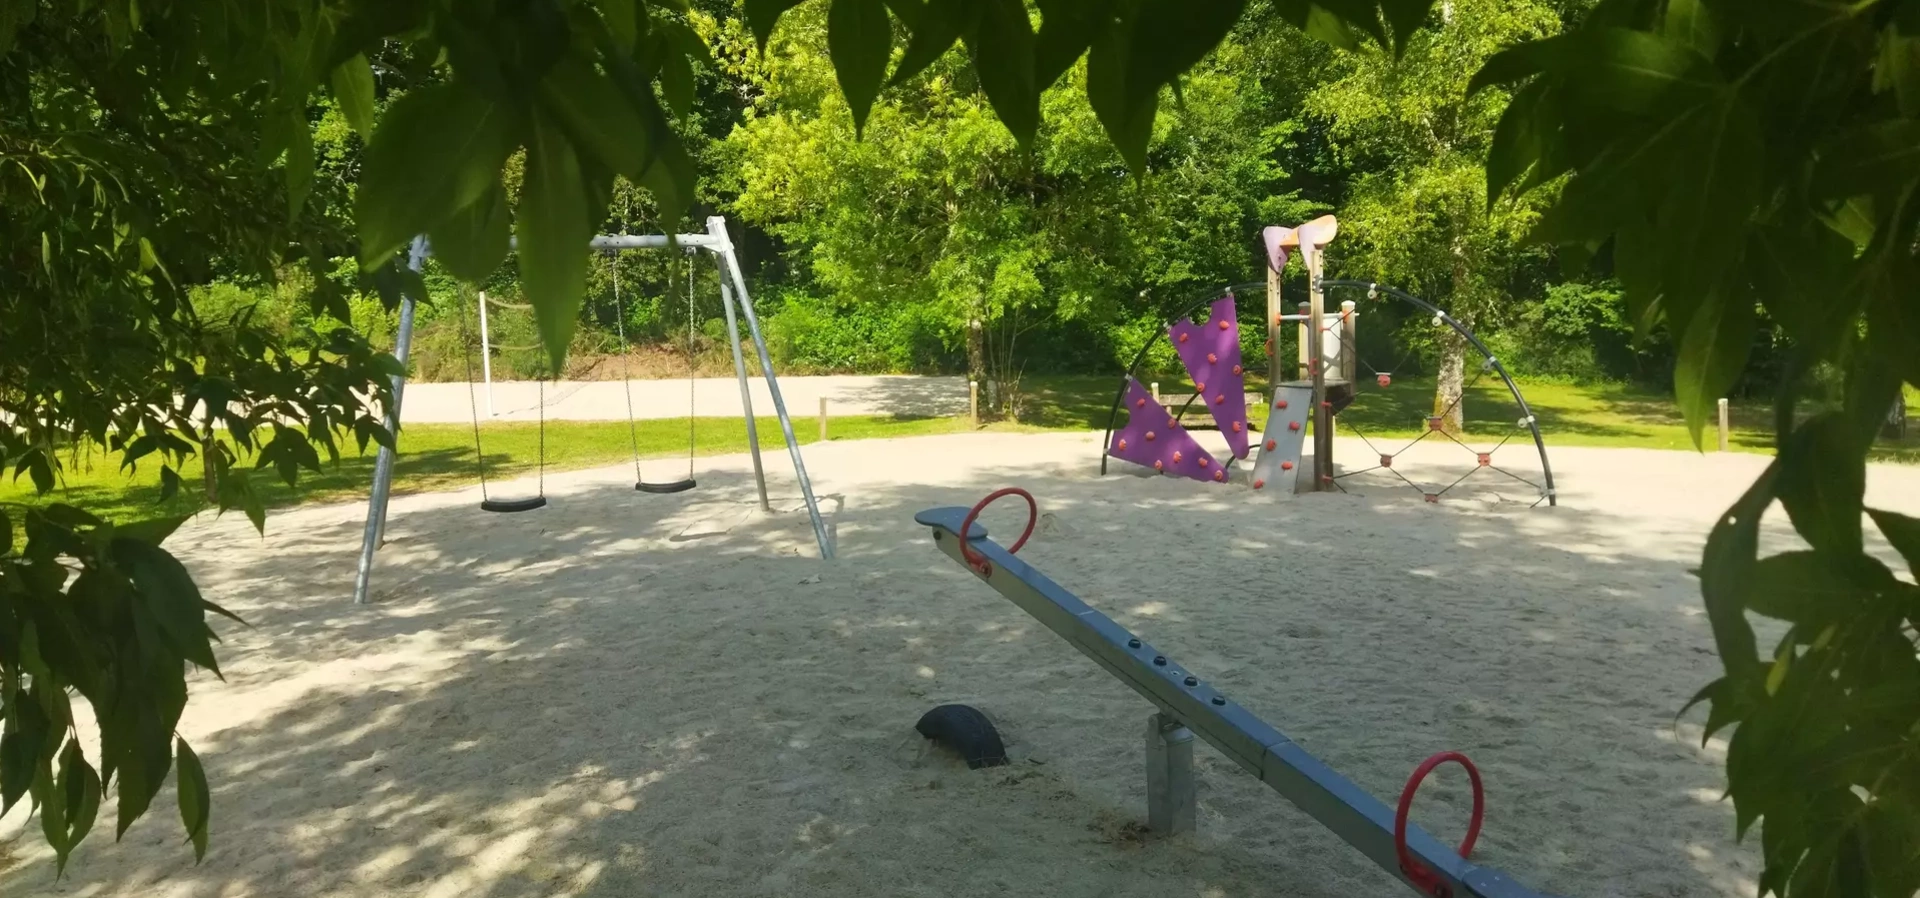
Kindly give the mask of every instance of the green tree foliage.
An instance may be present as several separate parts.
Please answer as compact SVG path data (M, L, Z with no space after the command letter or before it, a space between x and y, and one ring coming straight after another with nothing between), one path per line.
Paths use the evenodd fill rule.
M1087 69L1076 64L1041 98L1042 122L1026 149L1001 124L961 53L951 50L877 99L857 135L850 110L833 88L835 71L828 57L833 19L804 6L783 19L765 54L754 53L744 27L716 48L725 67L753 89L754 113L721 149L734 211L780 238L802 264L801 283L850 305L912 310L946 345L964 350L969 373L989 385L989 406L1013 415L1021 339L1034 329L1070 322L1097 333L1160 325L1169 306L1195 289L1244 277L1251 257L1246 239L1263 212L1293 212L1270 163L1275 137L1263 132L1262 95L1231 75L1240 55L1226 50L1185 80L1180 111L1161 117L1148 148L1149 173L1128 179L1125 163L1104 136L1083 91Z
M1909 896L1920 888L1920 658L1915 657L1920 591L1864 551L1863 512L1913 571L1920 574L1920 521L1863 506L1866 451L1903 382L1920 383L1920 152L1920 3L1750 2L1608 0L1571 33L1521 44L1490 59L1474 84L1516 86L1487 161L1488 196L1519 194L1570 174L1533 236L1607 258L1626 291L1630 321L1643 332L1663 324L1678 341L1675 393L1697 439L1716 401L1741 373L1754 341L1758 308L1780 323L1794 346L1776 408L1780 452L1771 467L1713 528L1699 574L1725 673L1695 699L1709 703L1708 736L1731 726L1727 780L1741 835L1758 821L1766 865L1760 890L1791 896ZM1796 412L1799 389L1823 363L1845 372L1843 407L1807 417ZM1758 558L1760 518L1777 499L1808 548ZM1768 650L1759 646L1749 614L1785 621L1788 631Z
M823 251L811 274L873 297L919 274L926 301L1062 313L1088 285L1128 281L1061 250L1078 244L1155 253L1152 230L1177 203L1207 204L1205 176L1179 195L1183 140L1205 139L1224 88L1204 61L1236 27L1275 18L1328 45L1358 51L1319 99L1339 152L1380 152L1387 174L1359 183L1353 203L1381 253L1391 232L1467 260L1437 281L1477 303L1524 261L1514 232L1598 265L1623 287L1629 324L1674 335L1676 394L1697 434L1714 400L1741 374L1763 308L1793 345L1779 408L1780 457L1711 533L1700 579L1727 675L1705 689L1709 733L1733 730L1727 773L1741 831L1762 822L1763 890L1798 896L1908 896L1920 886L1920 592L1866 553L1863 513L1910 567L1920 568L1920 521L1863 508L1865 447L1902 381L1919 382L1920 0L1606 0L1556 35L1538 6L1426 0L1283 0L1195 4L1161 0L841 0L742 0L746 30L764 47L793 14L792 63L772 124L750 126L741 142L797 151L813 135L848 154L849 186L803 168L743 183L741 202ZM174 470L216 417L263 463L291 477L348 427L363 440L387 438L354 394L379 390L394 365L347 331L281 345L241 316L210 326L192 311L190 289L228 270L269 281L289 265L309 266L315 304L342 321L347 290L326 259L356 254L364 283L388 297L421 287L395 261L421 232L455 276L490 277L519 238L518 270L554 363L569 347L590 270L579 245L605 219L618 176L646 189L666 223L696 200L696 162L685 125L713 57L684 0L0 0L0 179L10 259L0 273L0 345L37 347L0 363L6 463L51 489L61 448L96 442ZM190 835L204 845L207 790L189 748L167 744L184 698L184 665L214 668L202 598L158 543L169 524L128 525L49 506L2 525L0 794L37 801L47 836L64 857L117 782L121 828L139 815L171 766ZM334 246L347 191L317 163L309 114L318 91L367 145L351 159L357 246ZM885 234L906 262L862 256L863 223L805 224L767 190L792 184L811 210L848 210L862 200L936 234ZM1824 366L1845 372L1842 408L1802 416L1794 387ZM1778 499L1809 548L1759 559L1759 517ZM72 736L70 686L110 731L96 776ZM222 504L250 508L244 476L220 455L212 476ZM1157 256L1140 288L1181 282L1196 253ZM1785 620L1789 633L1763 654L1747 613ZM931 212L883 193L891 185L958 204ZM1286 64L1244 55L1269 89ZM1037 247L1012 238L1022 228L1064 235ZM1141 216L1136 234L1087 211ZM1463 176L1485 147L1485 191ZM1417 190L1440 198L1413 210L1402 197ZM397 84L407 93L382 109L379 90ZM745 41L722 22L718 43Z
M1561 18L1553 5L1539 0L1452 0L1409 40L1406 52L1398 59L1379 54L1344 54L1335 64L1337 74L1306 96L1306 111L1327 120L1336 151L1358 174L1339 212L1345 231L1339 264L1361 276L1392 282L1443 304L1470 327L1487 330L1512 316L1511 295L1527 293L1525 278L1538 277L1548 254L1524 242L1537 211L1531 202L1489 206L1485 201L1483 160L1506 98L1494 90L1468 95L1465 87L1487 57L1514 43L1558 32ZM1426 330L1418 338L1437 341L1439 361L1434 411L1454 431L1462 427L1466 342L1449 329Z
M347 319L352 280L336 279L329 258L350 246L344 182L319 176L305 88L280 101L244 88L275 62L236 20L234 31L213 30L205 6L108 5L10 2L0 6L0 238L11 250L0 270L0 464L45 494L58 488L64 461L93 446L113 450L126 470L148 465L169 497L185 485L184 463L197 455L209 499L261 524L263 512L243 459L291 480L352 433L360 444L390 438L363 397L384 397L397 365L349 328L293 330L253 321L251 308L201 309L196 289L216 278L300 282L313 318ZM224 612L204 600L183 566L158 545L181 519L106 522L68 505L0 508L0 805L30 801L61 864L90 831L103 801L116 805L116 837L141 815L172 772L186 828L197 855L206 849L208 784L190 748L173 733L188 697L188 665L219 675L206 614ZM347 59L338 81L351 118L369 124L368 62ZM97 746L83 744L71 696L79 695L99 731Z

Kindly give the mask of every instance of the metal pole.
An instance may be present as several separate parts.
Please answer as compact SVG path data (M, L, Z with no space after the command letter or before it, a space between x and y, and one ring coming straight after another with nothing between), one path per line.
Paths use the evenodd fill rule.
M483 290L478 295L478 317L480 338L482 345L482 364L487 410L490 417L495 416L490 370L490 351L486 294Z
M1175 717L1157 712L1149 716L1146 735L1146 751L1149 830L1158 835L1167 836L1194 832L1197 824L1197 798L1193 767L1194 734Z
M1308 321L1311 337L1308 348L1308 365L1312 388L1314 439L1313 492L1327 489L1333 475L1331 422L1332 418L1327 396L1324 346L1322 335L1326 329L1324 297L1321 281L1322 261L1320 247L1303 238L1300 244L1309 279L1309 306Z
M721 255L731 276L740 310L749 328L783 433L823 559L830 559L834 557L789 416L786 409L767 347L759 326L736 254L728 238L724 218L715 216L708 219L708 231L720 241L716 251Z
M1280 355L1280 343L1283 309L1281 272L1275 269L1270 260L1267 269L1267 299L1266 318L1268 367L1268 393L1269 397L1282 380L1281 374L1282 362Z
M370 577L377 548L384 542L384 527L395 458L394 449L383 444L378 451L354 593L354 604L366 604L369 600ZM394 355L404 369L408 359L414 323L417 296L403 295L395 343ZM399 432L405 377L404 373L392 377L392 403L386 410L385 425L396 447ZM410 250L408 267L417 273L423 265L428 251L425 237L415 237Z
M720 279L720 291L731 351L735 365L752 465L762 511L771 511L767 490L747 372L740 346L732 291L728 284L728 270L720 254L716 253L715 260Z

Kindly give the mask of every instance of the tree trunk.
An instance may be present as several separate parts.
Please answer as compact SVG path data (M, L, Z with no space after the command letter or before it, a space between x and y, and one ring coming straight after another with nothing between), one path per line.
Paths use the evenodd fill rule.
M1441 356L1432 415L1442 418L1441 425L1447 432L1457 434L1463 430L1463 396L1466 342L1449 329L1441 340Z
M215 455L219 450L214 434L210 427L203 441L200 452L203 462L204 489L206 501L211 504L218 505L218 464Z
M989 377L989 372L985 325L980 307L976 303L969 317L967 337L967 367L969 379L981 385L984 394L982 404L982 418L991 419L997 417L996 391Z

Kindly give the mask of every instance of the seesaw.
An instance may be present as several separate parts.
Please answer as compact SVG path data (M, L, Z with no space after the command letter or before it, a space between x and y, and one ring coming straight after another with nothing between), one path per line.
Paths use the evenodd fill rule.
M1468 861L1482 822L1484 806L1480 775L1465 756L1452 751L1435 755L1415 768L1394 811L1169 657L1015 556L1032 532L1037 515L1035 499L1023 489L1001 489L971 508L943 507L919 512L914 521L930 527L936 546L1159 708L1149 719L1146 742L1149 829L1162 835L1193 831L1196 825L1196 797L1192 764L1193 738L1196 734L1414 890L1436 898L1549 898L1514 881L1507 873ZM1407 821L1412 799L1422 780L1434 767L1451 760L1467 768L1473 789L1473 808L1468 833L1457 851ZM1009 548L996 544L975 520L986 505L1009 494L1024 497L1029 507L1027 527Z

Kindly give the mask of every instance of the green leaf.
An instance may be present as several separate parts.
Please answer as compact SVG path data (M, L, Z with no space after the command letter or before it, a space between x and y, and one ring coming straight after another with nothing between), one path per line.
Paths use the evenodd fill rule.
M183 737L178 738L175 745L178 804L182 821L195 852L196 862L203 861L207 846L210 814L210 790L202 764Z
M1432 0L1379 0L1380 7L1392 32L1393 44L1396 54L1403 54L1413 34L1426 23L1432 7Z
M744 12L748 23L756 39L758 47L763 53L780 16L786 11L799 4L802 0L744 0Z
M18 709L15 715L9 715L4 734L0 734L0 813L9 812L22 796L26 795L33 783L39 764L40 754L49 730L48 722L38 702L32 700L25 690L18 690L8 703Z
M649 126L646 109L641 108L612 81L594 70L590 62L579 56L569 56L556 65L542 81L542 98L545 106L565 128L579 150L595 158L612 171L638 182L652 162L660 130Z
M1709 535L1700 567L1701 590L1721 662L1735 691L1750 689L1759 666L1755 636L1745 614L1745 600L1755 571L1760 520L1775 498L1775 485L1784 464L1777 458L1736 503L1716 522Z
M167 645L187 660L220 676L218 664L206 635L203 597L186 568L173 556L157 546L132 539L117 538L112 543L113 557L127 572L146 611L151 615Z
M922 72L952 48L961 37L976 28L981 7L970 0L931 0L924 7L917 7L917 13L908 25L910 31L908 44L888 83L898 85Z
M1108 11L1107 6L1097 0L1036 0L1043 19L1036 35L1034 73L1036 89L1043 91L1054 84L1087 50L1108 25L1103 17Z
M588 222L588 200L579 162L559 128L541 116L535 120L517 222L519 259L523 283L554 370L560 370L578 318L588 266L588 244L596 224Z
M1535 81L1519 89L1513 96L1496 125L1486 164L1486 199L1489 210L1498 202L1506 188L1516 183L1540 158L1545 148L1547 124L1544 120L1552 108L1543 101L1549 98L1548 84L1544 81Z
M389 106L364 154L356 198L356 213L361 239L360 255L363 268L376 269L416 235L425 232L458 210L468 206L498 182L501 169L514 147L507 111L459 81L415 88Z
M1087 65L1087 93L1090 104L1115 147L1136 175L1143 173L1158 100L1158 92L1148 93L1143 102L1133 103L1126 81L1131 68L1127 57L1130 40L1125 28L1117 27L1105 32L1095 40L1088 54Z
M1863 589L1844 573L1828 565L1822 556L1812 551L1796 551L1770 556L1759 560L1752 576L1752 587L1747 596L1747 607L1755 613L1798 624L1816 625L1843 618L1850 614L1864 595Z
M1777 492L1799 535L1818 551L1841 556L1859 555L1862 550L1861 518L1865 485L1865 447L1849 438L1849 428L1843 416L1830 412L1812 418L1784 439L1779 452L1780 478Z
M157 547L182 524L190 519L190 515L179 515L145 520L116 526L113 532L116 537L133 540Z
M356 54L333 69L331 80L332 92L343 115L363 140L371 139L374 130L375 80L371 66L364 54Z
M166 502L170 500L177 494L181 484L181 476L169 466L163 466L160 473L161 486L159 500L161 502Z
M1889 28L1881 31L1881 52L1875 68L1876 86L1881 90L1892 89L1901 114L1908 117L1920 115L1920 36L1905 34Z
M69 739L59 759L60 768L53 793L56 798L64 803L62 818L67 831L62 835L65 849L57 859L57 870L63 870L67 854L82 842L96 821L103 790L100 776L86 759L77 739Z
M1920 176L1920 122L1907 119L1892 119L1857 128L1836 136L1822 145L1814 170L1812 189L1816 196L1836 200L1880 191L1892 186L1909 184Z
M1662 291L1667 300L1670 322L1685 328L1692 303L1703 300L1729 272L1735 271L1746 242L1748 224L1760 197L1763 143L1755 113L1738 95L1730 95L1678 131L1664 182L1667 186L1657 217L1657 227L1662 235ZM1738 320L1749 320L1750 308Z
M1469 81L1467 92L1470 97L1489 87L1510 83L1553 70L1557 67L1562 56L1572 51L1576 37L1572 35L1559 35L1543 39L1525 42L1498 52L1489 57Z
M976 32L967 36L968 43L976 58L975 70L997 116L1023 147L1030 147L1039 125L1039 91L1036 86L1034 63L1034 36L1025 5L1019 0L979 0L980 16Z
M1807 216L1782 217L1753 231L1746 256L1752 272L1751 281L1769 316L1782 325L1791 337L1818 358L1826 358L1838 350L1839 341L1852 329L1867 291L1848 288L1854 249L1845 238Z
M692 109L695 87L691 62L685 54L669 50L664 56L660 72L660 82L663 96L669 108L677 116L684 116Z
M1689 47L1708 59L1712 59L1718 51L1720 40L1720 30L1708 0L1667 0L1661 24L1662 36L1675 43Z
M645 20L644 14L639 10L639 0L600 0L598 6L602 17L617 46L623 51L631 52L636 44Z
M497 187L432 229L428 236L434 257L451 273L462 280L475 283L483 281L495 271L505 259L510 249L510 223L504 188Z
M1920 578L1920 519L1890 511L1868 508L1866 512L1889 543L1907 561L1910 571Z
M1717 402L1737 381L1746 364L1757 328L1753 303L1740 295L1729 296L1725 290L1716 290L1687 320L1678 350L1674 374L1676 398L1684 415L1696 448L1701 448L1704 428L1717 408Z
M57 484L52 463L47 453L39 448L32 448L23 453L16 463L13 478L16 483L23 472L28 474L37 494L44 495L52 491Z
M315 161L312 135L304 119L291 132L286 154L285 171L288 195L288 221L292 222L298 219L313 185L315 173Z
M862 131L872 105L884 80L892 43L890 19L883 0L831 0L828 18L827 47L838 82L852 114L857 134ZM981 74L984 80L986 71L983 63Z
M9 555L12 551L14 535L11 520L4 508L0 508L0 558Z

